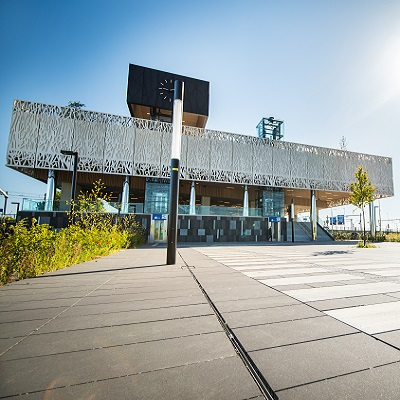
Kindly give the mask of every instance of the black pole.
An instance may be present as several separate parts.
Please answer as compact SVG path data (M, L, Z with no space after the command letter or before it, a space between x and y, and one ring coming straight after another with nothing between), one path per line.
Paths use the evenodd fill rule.
M73 152L74 160L73 170L72 179L71 198L74 203L76 200L76 184L77 176L78 158L78 154L77 152Z
M176 249L178 220L178 205L179 183L180 152L181 148L182 115L183 113L183 95L184 85L182 81L175 80L174 85L173 123L172 130L171 166L170 177L169 208L169 216L167 234L167 265L176 264Z
M292 232L292 242L293 244L295 240L294 237L294 202L292 198L291 207L291 216Z
M76 200L76 182L77 178L78 158L78 152L76 152L68 150L61 150L61 154L66 155L72 156L74 157L73 164L72 179L71 188L71 208L72 220L74 221L75 216L74 215L74 208Z

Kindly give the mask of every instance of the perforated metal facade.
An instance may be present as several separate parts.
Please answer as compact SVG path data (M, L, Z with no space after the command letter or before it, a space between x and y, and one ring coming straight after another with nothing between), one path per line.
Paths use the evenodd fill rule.
M110 174L165 178L169 176L171 137L171 125L167 123L133 118L16 100L14 104L7 153L7 166L20 170L26 173L31 169L71 170L71 159L59 153L63 149L70 149L79 152L79 171ZM181 178L187 180L219 182L288 188L312 189L329 191L348 192L350 182L354 181L354 173L358 166L363 166L368 172L372 182L377 188L376 195L382 197L393 196L392 158L351 152L282 141L278 141L184 126L182 139Z

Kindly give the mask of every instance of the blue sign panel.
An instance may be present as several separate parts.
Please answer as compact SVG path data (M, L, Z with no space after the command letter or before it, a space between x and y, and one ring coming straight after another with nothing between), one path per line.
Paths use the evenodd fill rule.
M344 222L344 215L337 215L337 220L338 224L344 224L345 220Z
M332 224L335 225L337 224L337 220L336 217L329 217L330 223L331 226Z
M167 216L169 215L165 214L152 214L152 220L167 220Z
M269 222L280 222L280 217L269 217Z

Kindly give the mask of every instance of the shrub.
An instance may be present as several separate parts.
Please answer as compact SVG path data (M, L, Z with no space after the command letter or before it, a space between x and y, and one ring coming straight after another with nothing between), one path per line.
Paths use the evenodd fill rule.
M359 248L375 248L377 247L368 241L365 241L365 242L362 240L358 242L356 247Z
M132 215L121 217L104 213L100 199L101 191L104 187L100 181L94 183L94 189L88 194L81 194L78 198L78 202L70 216L70 225L56 233L49 225L38 225L36 220L32 218L32 225L28 227L25 219L14 225L6 225L6 221L0 221L0 262L1 268L0 279L2 283L34 276L112 253L123 248L134 247L145 242L143 231Z

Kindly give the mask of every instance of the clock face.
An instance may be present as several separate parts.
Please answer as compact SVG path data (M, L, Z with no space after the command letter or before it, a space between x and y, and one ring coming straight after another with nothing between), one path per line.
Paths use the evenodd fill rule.
M158 90L159 94L165 101L172 102L174 90L174 84L172 80L173 79L165 79L160 82Z

